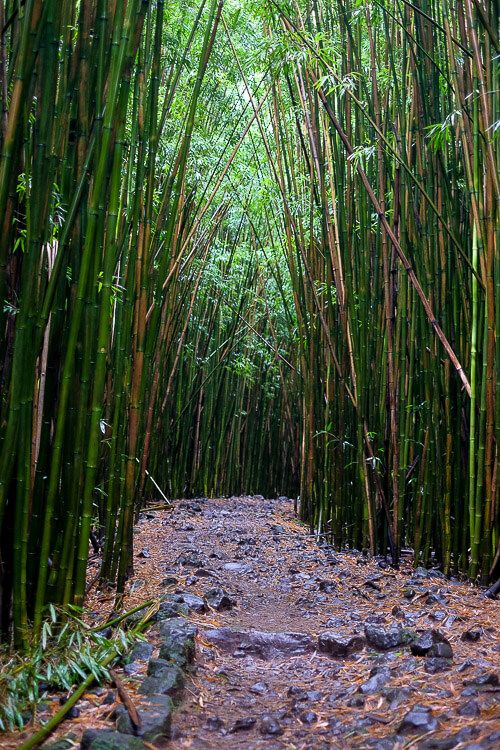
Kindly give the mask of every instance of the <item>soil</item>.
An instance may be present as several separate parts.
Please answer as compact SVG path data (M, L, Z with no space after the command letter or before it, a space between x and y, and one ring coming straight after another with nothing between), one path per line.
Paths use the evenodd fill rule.
M179 501L173 510L143 513L135 535L135 576L129 581L125 609L147 599L181 591L203 597L211 588L223 588L235 603L231 610L189 614L198 627L196 661L188 676L184 699L174 714L169 750L316 750L340 748L371 748L401 750L409 748L491 748L500 746L500 689L496 672L500 652L498 603L485 598L480 588L419 569L416 574L409 558L396 571L383 559L370 559L357 552L340 553L319 544L294 517L292 501L282 498L270 501L257 497ZM437 630L454 651L452 661L413 655L407 643L382 651L357 639L353 654L336 657L317 650L318 636L329 630L337 640L343 636L365 636L365 626L386 633L393 626L406 634ZM112 727L113 708L102 694L90 693L79 703L80 716L64 723L57 736L73 731L76 743L85 726ZM312 646L300 654L254 649L237 630L310 635ZM112 603L112 595L92 589L88 604L100 617ZM145 664L134 674L120 673L140 712L141 696L136 692ZM147 637L157 647L153 627Z

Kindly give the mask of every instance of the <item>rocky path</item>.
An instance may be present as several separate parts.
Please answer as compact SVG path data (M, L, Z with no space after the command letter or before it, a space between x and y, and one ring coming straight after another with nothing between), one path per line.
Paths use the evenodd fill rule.
M480 590L407 565L397 572L380 560L368 560L358 554L339 554L319 545L293 519L291 502L284 500L269 501L256 497L180 502L173 513L143 521L138 528L137 551L146 558L138 572L145 587L158 586L171 593L163 607L186 615L198 626L195 665L188 678L183 701L174 714L169 749L314 750L340 748L491 748L500 746L498 667L498 603L485 599Z

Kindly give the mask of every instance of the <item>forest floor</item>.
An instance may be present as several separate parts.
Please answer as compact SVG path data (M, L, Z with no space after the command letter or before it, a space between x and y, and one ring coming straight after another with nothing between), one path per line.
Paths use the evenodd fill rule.
M190 608L189 618L198 628L195 662L187 679L183 701L173 714L172 738L166 746L172 750L313 750L341 748L369 748L399 750L414 748L491 748L500 746L500 690L497 674L500 650L498 603L485 598L482 590L419 568L415 573L408 560L396 572L382 560L369 560L360 553L338 553L326 546L320 546L294 518L292 501L247 497L230 499L179 501L174 510L145 513L136 528L135 576L129 583L127 608L151 596L180 593ZM109 695L85 695L77 719L65 722L64 731L75 730L75 740L84 726L112 726ZM122 674L140 712L140 696L134 692L134 681L141 676L141 667ZM231 609L219 611L205 605L218 600L213 588L227 592ZM106 595L95 590L88 604L98 612L106 608ZM415 650L428 655L412 655L407 638L428 633ZM153 630L148 637L155 649Z

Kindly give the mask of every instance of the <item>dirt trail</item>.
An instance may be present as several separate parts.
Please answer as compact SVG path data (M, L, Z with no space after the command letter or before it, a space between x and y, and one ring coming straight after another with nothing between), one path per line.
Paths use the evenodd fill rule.
M500 746L498 667L498 605L472 586L413 570L406 564L397 572L378 560L368 560L358 553L339 554L318 545L293 518L291 502L284 500L267 501L259 497L179 502L172 514L140 523L136 550L155 548L139 572L146 587L164 583L168 590L203 596L211 587L223 587L237 603L228 611L190 614L199 629L195 668L187 683L186 697L175 713L170 748L254 750L345 748L487 748ZM444 637L428 656L413 656L408 645L397 642L412 632L438 630ZM276 636L274 644L233 630L304 634L298 649L305 653L291 653L286 636ZM337 653L352 651L349 656L330 655L317 650L318 634L332 632L322 643ZM392 639L397 645L381 651ZM368 645L359 640L368 635Z

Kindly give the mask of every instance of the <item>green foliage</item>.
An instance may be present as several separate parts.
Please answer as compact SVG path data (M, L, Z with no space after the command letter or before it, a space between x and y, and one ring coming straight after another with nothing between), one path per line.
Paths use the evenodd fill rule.
M48 694L58 691L68 693L88 676L93 674L96 682L100 683L109 679L109 671L101 665L114 650L123 655L137 638L118 627L111 638L91 629L82 619L82 613L75 608L56 608L50 605L48 615L42 625L40 639L32 643L25 654L13 653L5 646L0 653L0 730L22 728L42 705Z

